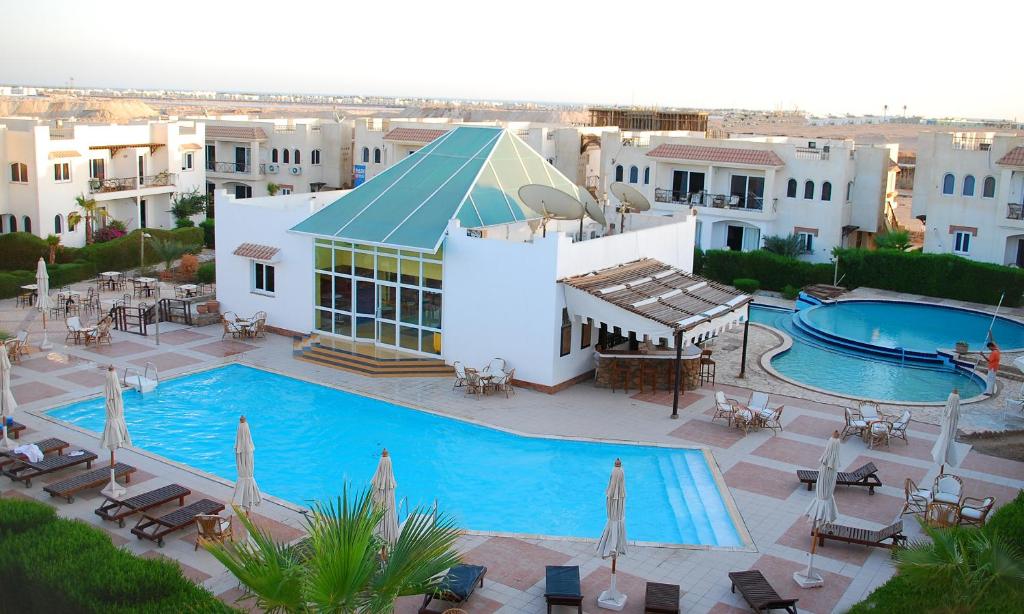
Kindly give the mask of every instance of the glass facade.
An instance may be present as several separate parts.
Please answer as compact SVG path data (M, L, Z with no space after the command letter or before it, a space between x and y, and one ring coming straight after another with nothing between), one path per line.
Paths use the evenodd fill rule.
M442 250L432 253L412 251L317 239L314 245L316 288L314 323L319 332L365 341L402 350L436 355L440 354L442 325Z

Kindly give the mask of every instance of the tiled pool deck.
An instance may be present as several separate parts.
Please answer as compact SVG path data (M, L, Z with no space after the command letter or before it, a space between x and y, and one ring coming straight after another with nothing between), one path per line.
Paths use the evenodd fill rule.
M57 323L50 353L35 352L14 367L13 391L20 404L18 419L29 427L21 441L56 435L78 446L97 449L97 437L40 416L48 408L101 392L103 376L96 366L139 367L154 361L163 378L236 360L301 378L518 431L550 435L620 439L711 448L756 548L748 552L637 547L619 561L619 587L631 597L625 611L641 612L645 580L681 584L683 611L724 613L749 610L738 596L730 593L727 571L760 568L783 595L798 596L800 611L823 613L843 610L892 575L887 551L827 544L815 559L827 578L824 588L802 591L792 582L791 573L806 564L810 524L801 516L813 495L796 482L795 469L814 466L831 430L842 427L842 406L833 398L772 381L756 366L758 351L752 352L746 380L735 380L737 338L727 336L718 341L719 388L742 400L750 391L735 384L773 391L772 405L785 403L784 432L773 437L770 432L743 434L711 420L713 389L709 386L683 395L680 420L669 419L671 394L610 393L585 383L553 396L522 390L513 397L466 398L445 379L368 379L292 359L291 339L273 336L261 341L222 341L219 327L191 328L163 324L160 347L150 338L115 332L113 345L99 349L63 345L63 324ZM458 543L466 561L488 565L487 582L466 605L467 612L544 612L543 571L550 564L580 564L587 612L597 612L595 597L606 586L611 565L594 556L592 542L466 535ZM836 495L842 522L874 528L889 523L902 507L902 484L905 477L927 482L937 473L928 453L938 428L916 420L909 429L910 445L897 441L887 448L871 450L856 438L845 441L841 454L843 469L873 460L885 485L872 497L862 489L840 488ZM103 524L93 512L101 496L87 493L71 504L49 499L38 483L27 489L3 479L0 495L34 498L54 505L60 513L102 528L119 545L145 557L167 556L179 562L187 576L229 601L241 594L232 578L207 552L193 552L192 530L168 541L164 548L135 540L127 527ZM174 481L190 487L194 495L229 501L231 485L131 448L118 453L118 459L138 467L131 486L139 491ZM995 496L1003 504L1024 486L1024 465L971 452L960 470L969 496ZM285 540L302 536L302 517L294 507L269 498L254 513L257 522ZM31 325L33 345L40 339L37 313L0 300L0 328L12 331ZM980 417L1001 412L1001 402L994 400L964 408ZM414 612L420 598L402 598L397 611ZM916 521L907 516L907 533L918 536ZM267 471L257 452L256 472ZM930 421L934 413L922 409L921 418ZM641 478L627 469L627 481Z

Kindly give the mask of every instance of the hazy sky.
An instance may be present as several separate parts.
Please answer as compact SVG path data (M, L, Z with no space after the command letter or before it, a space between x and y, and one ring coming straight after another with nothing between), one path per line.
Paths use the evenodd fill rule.
M232 2L205 0L83 2L66 0L4 2L0 27L0 83L63 85L73 76L76 85L97 86L427 96L681 106L803 109L818 113L880 113L886 103L890 112L942 116L1024 117L1024 81L1018 51L1024 39L1024 4L1018 0L955 2L861 1L650 1L478 0L315 2L309 0Z

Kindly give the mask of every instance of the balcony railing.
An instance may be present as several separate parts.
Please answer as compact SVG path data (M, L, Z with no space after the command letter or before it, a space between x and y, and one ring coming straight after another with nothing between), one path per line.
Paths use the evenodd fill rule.
M254 170L258 174L265 174L265 164L261 163L254 165L250 163L231 162L207 161L206 166L206 170L211 172L239 174L253 174Z
M954 134L952 140L953 149L960 150L965 150L986 151L990 150L993 143L993 138L980 136L975 134L968 133L964 134Z
M690 193L668 189L655 188L655 202L693 206L739 210L761 211L765 209L766 199L752 194L746 196L717 194L702 192ZM774 211L775 199L771 199L771 206Z
M639 147L648 147L650 144L650 136L627 136L622 138L622 146Z
M1007 208L1008 208L1007 213L1006 219L1015 220L1020 220L1024 219L1024 204L1008 203Z
M176 186L177 174L167 172L142 177L140 182L140 177L106 178L101 179L97 178L89 180L90 193L106 193L133 190L143 188Z

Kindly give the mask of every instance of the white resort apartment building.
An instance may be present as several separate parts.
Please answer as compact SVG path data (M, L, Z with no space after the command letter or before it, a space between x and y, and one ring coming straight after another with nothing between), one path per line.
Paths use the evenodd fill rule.
M0 232L26 231L45 238L49 233L60 236L64 245L75 247L85 244L84 226L70 227L68 214L79 211L74 198L81 195L94 199L105 208L109 216L124 223L129 230L143 227L174 228L174 221L169 211L173 194L203 189L205 178L202 156L204 139L203 124L193 121L151 121L118 125L56 123L24 118L0 118L0 165L4 175L0 185Z
M833 247L870 247L873 234L895 227L896 185L898 145L860 146L849 140L759 136L746 136L723 139L706 138L702 132L670 131L622 131L612 128L601 134L602 180L601 196L607 197L610 204L619 205L607 188L613 182L622 181L643 192L652 205L651 215L667 214L694 208L697 213L697 246L703 249L755 250L762 247L765 236L793 234L799 236L810 261L828 261Z
M320 119L256 119L245 116L225 116L216 118L196 118L206 124L205 160L207 193L212 194L217 190L226 190L237 198L247 198L268 195L268 184L275 184L282 194L312 192L349 187L351 183L351 165L352 129L351 122Z
M991 132L957 132L953 133L921 133L918 140L912 211L925 225L924 251L930 253L950 253L980 261L1005 265L1024 266L1024 136L1003 135Z

